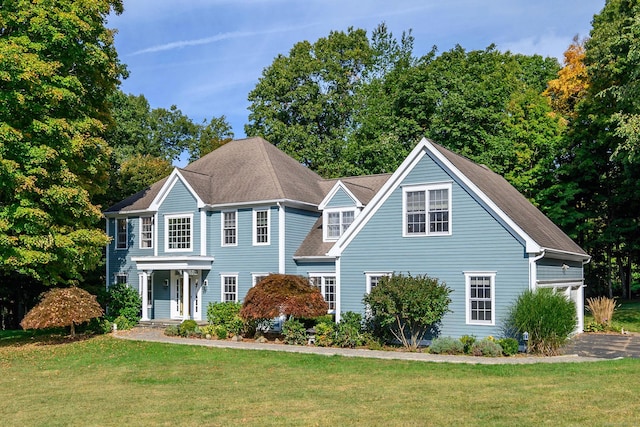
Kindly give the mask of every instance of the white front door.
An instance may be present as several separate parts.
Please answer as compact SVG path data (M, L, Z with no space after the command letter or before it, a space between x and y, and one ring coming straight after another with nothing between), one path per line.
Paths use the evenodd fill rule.
M178 274L177 275L175 271L171 271L171 309L170 311L172 319L182 319L184 314L183 293L183 288L184 280L182 275Z
M199 274L196 276L190 276L189 280L191 284L190 289L190 296L192 319L197 320L201 320L202 318L201 311L202 313L202 281Z
M199 270L196 275L190 275L186 276L172 270L171 275L171 309L170 314L172 319L183 319L188 318L196 320L201 320L202 316L202 283ZM187 287L189 294L186 299L184 297L185 288L184 284L185 276L189 282ZM185 299L188 303L185 307Z

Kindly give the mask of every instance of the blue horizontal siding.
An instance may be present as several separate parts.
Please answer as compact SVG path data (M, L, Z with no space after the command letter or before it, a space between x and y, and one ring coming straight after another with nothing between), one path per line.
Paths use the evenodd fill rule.
M356 206L356 201L352 198L340 187L338 190L326 205L327 209L328 208L349 207Z
M583 279L583 267L581 262L577 261L570 261L551 258L543 258L537 261L537 280L542 281L548 281L557 280L561 281L574 280L578 281ZM569 267L563 269L563 265Z

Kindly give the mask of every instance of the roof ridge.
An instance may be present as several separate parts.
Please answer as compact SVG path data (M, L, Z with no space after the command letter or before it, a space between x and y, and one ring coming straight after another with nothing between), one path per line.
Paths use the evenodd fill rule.
M284 191L280 182L280 180L276 170L273 165L273 163L269 152L265 146L265 144L270 144L265 139L260 138L256 141L258 144L261 152L266 159L267 166L270 174L280 196L284 198Z

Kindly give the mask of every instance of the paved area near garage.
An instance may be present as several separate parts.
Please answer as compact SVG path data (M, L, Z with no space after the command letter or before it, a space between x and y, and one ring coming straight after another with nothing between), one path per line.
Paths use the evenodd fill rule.
M636 358L640 358L640 334L616 334L594 333L587 333L574 336L564 350L564 354L575 354L582 357L592 357L610 359L622 357Z
M337 355L348 357L359 357L449 363L484 364L510 364L594 362L621 357L633 357L640 358L640 335L583 334L573 338L565 350L564 355L551 357L542 357L521 355L513 357L499 357L495 358L485 357L439 355L419 352L387 351L378 351L362 349L347 349L306 346L301 346L267 343L258 343L251 341L242 341L238 342L221 340L191 339L165 336L163 330L159 328L143 328L137 327L130 331L119 331L115 333L116 337L124 339L171 343L175 344L209 346L209 347L290 352L332 356Z

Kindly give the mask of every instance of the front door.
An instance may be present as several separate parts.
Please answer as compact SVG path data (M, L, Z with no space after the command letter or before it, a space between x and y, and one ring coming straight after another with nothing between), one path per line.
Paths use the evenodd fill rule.
M197 320L201 320L202 305L201 298L202 287L200 277L200 272L194 275L187 276L189 281L187 300L189 303L185 307L185 299L183 294L184 290L184 277L180 272L172 271L171 274L171 312L170 314L172 319L184 319L185 317Z
M172 271L171 276L171 319L182 319L184 315L183 290L183 286L184 282L183 276Z

